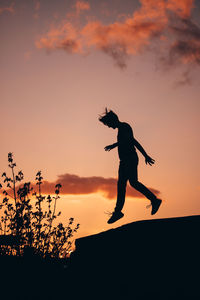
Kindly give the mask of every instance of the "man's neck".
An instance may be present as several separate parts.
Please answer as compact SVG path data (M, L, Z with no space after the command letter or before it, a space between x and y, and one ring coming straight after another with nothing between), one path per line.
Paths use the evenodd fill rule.
M118 130L119 128L122 123L122 122L119 121L117 125Z

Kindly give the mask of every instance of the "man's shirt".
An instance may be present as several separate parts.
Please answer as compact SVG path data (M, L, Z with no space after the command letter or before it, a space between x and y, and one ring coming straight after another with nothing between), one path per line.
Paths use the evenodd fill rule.
M120 160L128 159L131 156L136 155L136 150L134 144L134 138L132 129L130 125L124 122L123 122L119 125L117 138L118 144L118 152Z

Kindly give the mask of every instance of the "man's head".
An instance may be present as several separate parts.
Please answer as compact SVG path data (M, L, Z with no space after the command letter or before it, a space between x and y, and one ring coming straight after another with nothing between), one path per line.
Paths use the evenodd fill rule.
M103 115L99 117L99 121L103 123L105 125L114 129L118 127L119 123L119 121L118 117L112 110L108 111L106 107L106 109L104 115Z

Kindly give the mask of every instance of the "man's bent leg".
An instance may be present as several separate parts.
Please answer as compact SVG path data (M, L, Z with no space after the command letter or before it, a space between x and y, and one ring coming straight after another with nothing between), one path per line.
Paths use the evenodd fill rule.
M144 195L151 201L152 210L151 213L153 215L157 212L162 202L162 200L157 198L148 188L138 181L130 181L131 186L133 187Z
M140 192L147 198L151 201L153 201L157 199L157 198L148 188L138 181L131 181L130 179L130 183L132 187L136 189L136 190Z

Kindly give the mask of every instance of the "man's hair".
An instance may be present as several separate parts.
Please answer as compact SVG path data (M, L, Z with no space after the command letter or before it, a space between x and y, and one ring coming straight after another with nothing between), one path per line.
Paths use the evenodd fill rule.
M99 116L99 121L103 123L105 125L110 124L108 123L115 121L113 122L119 121L118 116L111 110L108 111L107 107L105 110L105 113L103 115Z

